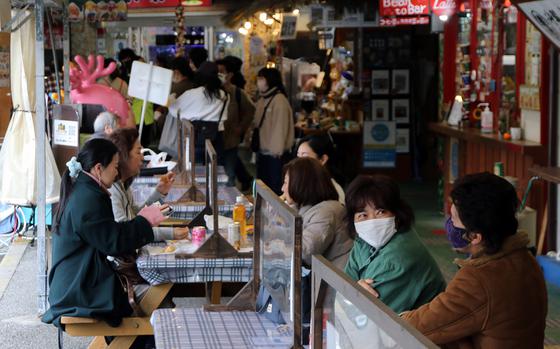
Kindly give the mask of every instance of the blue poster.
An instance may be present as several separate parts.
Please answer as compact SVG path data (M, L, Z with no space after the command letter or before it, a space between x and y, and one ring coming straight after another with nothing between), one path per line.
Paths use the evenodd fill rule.
M394 168L396 165L396 125L394 121L367 121L364 123L363 138L363 168Z

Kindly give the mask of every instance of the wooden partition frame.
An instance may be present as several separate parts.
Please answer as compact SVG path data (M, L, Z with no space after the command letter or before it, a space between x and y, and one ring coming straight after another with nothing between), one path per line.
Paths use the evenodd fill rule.
M313 281L312 286L313 303L312 323L313 349L322 349L323 339L323 313L327 292L329 286L342 295L385 332L403 349L417 349L421 348L434 349L439 348L411 325L401 318L385 304L362 288L347 275L322 256L315 254L312 258Z
M272 206L287 223L290 229L287 229L293 238L293 270L290 294L293 296L292 309L294 321L293 322L293 348L298 349L302 348L301 297L302 238L302 219L294 209L290 207L282 200L269 188L261 181L257 179L255 189L255 220L253 262L253 277L237 295L233 297L227 305L208 305L203 308L208 311L256 311L256 298L261 283L262 265L263 258L261 257L262 249L264 245L262 228L261 223L261 215L264 202Z

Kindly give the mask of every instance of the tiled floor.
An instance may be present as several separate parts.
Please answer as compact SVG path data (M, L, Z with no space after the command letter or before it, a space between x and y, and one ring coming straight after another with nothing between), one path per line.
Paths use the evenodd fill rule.
M437 205L438 204L436 184L416 183L412 184L406 184L401 186L403 195L413 208L416 215L416 229L422 239L436 260L445 277L448 281L452 278L458 268L452 263L453 259L459 257L450 248L445 235L438 235L433 232L444 228L444 218ZM548 311L545 345L560 344L560 288L549 284L548 287Z

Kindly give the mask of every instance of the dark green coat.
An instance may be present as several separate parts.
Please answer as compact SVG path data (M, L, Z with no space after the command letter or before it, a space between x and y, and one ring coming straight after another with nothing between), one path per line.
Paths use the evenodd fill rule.
M424 304L429 302L445 289L445 281L435 261L414 231L402 231L395 234L387 244L377 251L358 236L356 239L345 269L347 274L356 281L363 279L374 279L373 287L379 294L379 299L397 313L415 309Z
M109 194L91 178L82 172L75 183L60 221L58 232L52 235L52 266L49 276L49 297L50 309L45 313L42 320L60 327L60 316L91 317L105 320L109 323L116 325L121 322L121 318L130 314L131 310L120 282L107 259L108 255L117 256L134 250L154 240L151 224L144 218L139 216L129 222L115 223Z

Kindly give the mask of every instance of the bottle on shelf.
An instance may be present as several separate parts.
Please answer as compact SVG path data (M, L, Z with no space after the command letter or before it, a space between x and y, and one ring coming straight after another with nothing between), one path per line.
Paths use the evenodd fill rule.
M247 243L246 219L246 210L244 202L244 197L240 195L236 197L236 203L233 210L233 218L234 222L238 222L240 226L239 229L240 230L241 242L242 245Z

